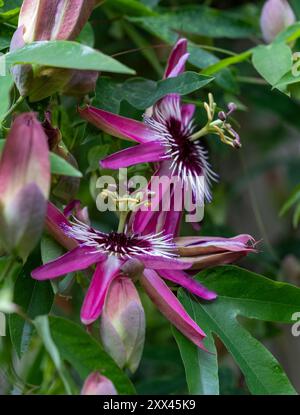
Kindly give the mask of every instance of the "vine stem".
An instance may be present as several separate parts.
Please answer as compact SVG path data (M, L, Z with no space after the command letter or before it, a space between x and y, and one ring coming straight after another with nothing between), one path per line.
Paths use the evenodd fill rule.
M3 117L2 122L3 123L7 117L11 115L19 105L23 102L25 98L24 96L20 96L17 100L10 108Z

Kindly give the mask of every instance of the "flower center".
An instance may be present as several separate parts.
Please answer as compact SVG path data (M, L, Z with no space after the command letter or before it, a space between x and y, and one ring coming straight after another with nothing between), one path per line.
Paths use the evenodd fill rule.
M172 160L170 168L173 176L177 176L181 178L185 184L187 184L194 194L198 196L198 200L203 200L203 195L207 201L211 201L211 194L210 189L211 181L217 181L217 176L212 170L208 161L208 157L207 152L201 144L199 139L195 140L190 139L194 131L193 122L182 115L181 110L180 101L174 97L168 97L167 101L163 101L154 108L152 117L144 117L145 123L153 129L160 142L166 149L164 158Z
M74 218L74 222L69 226L64 225L63 229L66 235L77 240L81 246L91 247L95 249L95 252L102 252L108 255L114 255L124 259L133 258L143 255L160 256L158 257L170 258L177 256L175 252L175 246L170 235L165 235L161 232L156 234L152 234L144 236L115 232L105 233L97 230L81 222Z

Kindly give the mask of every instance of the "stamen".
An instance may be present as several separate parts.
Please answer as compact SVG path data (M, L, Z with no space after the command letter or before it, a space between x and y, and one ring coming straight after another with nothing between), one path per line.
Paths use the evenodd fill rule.
M81 222L77 219L73 217L73 221L70 226L64 224L62 227L66 235L77 240L80 244L82 246L94 248L95 252L102 252L108 255L115 255L123 259L134 258L143 255L147 255L169 259L176 257L176 249L172 235L165 235L162 231L155 234L143 235L120 233L116 232L106 233L96 230L89 226Z
M181 106L180 101L177 96L170 96L155 107L151 118L144 114L144 121L154 132L165 149L165 153L160 160L171 159L170 169L173 176L177 176L182 180L183 184L187 184L188 186L197 197L197 200L201 200L204 196L207 201L211 201L211 194L210 189L212 181L217 181L218 176L213 172L209 163L207 153L200 143L199 138L193 139L194 124L192 120L184 121L181 114ZM207 106L208 117L213 118L216 106L211 95L210 102Z

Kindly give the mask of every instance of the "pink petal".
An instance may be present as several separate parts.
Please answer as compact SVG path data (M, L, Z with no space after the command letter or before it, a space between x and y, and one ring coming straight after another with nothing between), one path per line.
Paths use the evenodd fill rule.
M191 265L191 270L198 270L205 269L209 267L221 265L228 264L235 262L246 256L249 251L243 251L233 252L227 251L229 252L223 252L205 255L180 257L181 261Z
M64 226L71 226L70 222L67 219L64 215L55 205L50 202L48 202L47 214L46 219L46 226L47 230L52 237L63 246L67 249L70 250L74 249L78 244L76 240L68 237L65 233L62 228Z
M143 275L140 280L145 290L151 299L165 317L180 331L195 344L202 349L206 350L202 342L202 341L206 336L199 326L194 322L184 309L182 305L177 298L167 286L163 280L159 277L155 271L149 270L145 270Z
M48 203L47 214L48 220L60 227L67 225L67 226L71 226L70 222L68 221L66 217L53 203L49 202Z
M194 104L182 104L181 107L181 112L182 120L184 125L188 125L192 119L194 115L196 107Z
M210 291L205 287L201 284L185 273L181 271L171 270L160 270L159 273L162 277L182 286L192 293L206 300L212 300L217 297L216 293Z
M145 267L146 268L158 270L163 269L171 269L178 270L189 269L191 265L187 262L184 262L179 259L175 258L165 258L160 256L146 255L139 255L135 258L139 259L144 265Z
M249 235L243 234L232 238L214 237L180 237L175 239L176 246L177 246L181 255L188 256L204 254L211 254L221 252L251 252L256 251L254 247L255 243L254 239Z
M163 78L174 77L178 75L184 71L184 65L186 61L188 58L189 54L187 54L187 40L184 38L180 38L172 50L168 60L166 70Z
M112 256L107 258L107 260L98 264L90 285L86 294L81 310L81 320L83 324L88 325L94 322L100 315L102 311L107 293L110 285L113 280L118 274L120 270L122 263L118 258Z
M106 257L103 253L95 253L94 248L86 247L78 247L56 259L40 267L33 270L31 274L34 279L39 280L45 280L54 278L76 271L83 270L96 263L99 261L103 261Z
M155 192L155 195L151 197L151 206L147 209L141 209L134 213L132 221L132 225L134 232L142 233L146 230L149 223L152 222L153 217L157 217L162 216L157 213L162 211L159 207L161 202L166 194L171 189L167 185L162 187L159 192ZM171 162L170 160L166 160L161 162L158 169L149 183L148 189L146 191L151 188L156 176L161 178L164 176L169 178L171 176L171 172L170 168Z
M10 47L10 51L12 52L25 46L25 43L23 35L24 30L24 26L21 26L17 28L12 37Z
M80 115L86 120L105 132L112 135L120 138L132 140L141 143L145 143L152 141L156 138L155 133L145 124L141 122L128 118L114 114L110 112L106 111L91 106L87 106L84 108L78 110Z
M101 161L101 165L103 168L116 169L130 166L135 165L140 163L153 162L158 162L165 153L165 148L158 143L154 142L150 142L148 143L140 144L115 153Z
M175 208L175 202L174 198L176 197L173 192L171 196L171 207L169 211L165 213L164 221L162 225L161 224L162 231L163 229L166 234L172 235L174 237L178 235L180 227L182 215L182 211L176 211Z

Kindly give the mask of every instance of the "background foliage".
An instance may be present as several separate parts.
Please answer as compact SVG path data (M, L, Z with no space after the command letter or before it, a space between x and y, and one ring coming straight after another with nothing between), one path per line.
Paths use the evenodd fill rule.
M204 120L203 102L211 90L220 108L232 101L239 105L235 123L242 138L243 148L237 152L210 139L206 141L213 167L220 174L221 180L213 189L214 201L206 207L206 218L201 230L202 235L232 236L239 233L249 233L260 241L258 254L250 256L237 267L229 266L206 270L196 277L218 293L220 298L210 304L200 302L182 290L177 294L189 313L208 334L206 346L213 354L204 353L173 329L141 293L147 319L146 345L141 365L137 373L130 377L123 373L104 351L100 343L97 327L94 328L94 339L79 326L79 309L82 301L81 276L76 274L77 283L71 284L71 275L54 284L35 282L30 277L30 271L36 266L60 255L64 250L46 235L21 271L17 265L9 279L15 283L13 301L21 307L26 317L12 313L9 317L7 336L0 338L0 393L25 394L49 394L78 393L83 381L92 370L99 369L115 383L119 393L160 394L190 393L203 394L293 394L300 391L299 366L299 340L291 335L290 326L293 313L300 311L300 247L299 240L300 198L299 140L300 128L299 80L292 76L292 51L300 51L300 22L283 33L270 45L263 45L259 25L259 17L263 1L106 0L99 4L77 42L53 42L8 53L7 66L22 62L70 68L102 70L95 93L91 98L94 106L139 119L145 109L170 91L180 93L184 99L197 105L197 122ZM76 112L78 100L56 95L37 103L23 103L21 109L27 111L28 107L40 113L50 106L55 121L61 131L65 145L77 160L78 166L72 166L53 154L50 159L53 176L52 195L63 204L67 196L79 198L87 206L94 224L105 231L116 227L116 217L112 214L100 215L95 206L96 191L95 183L100 174L98 160L126 145L85 123ZM171 46L180 35L188 37L190 55L187 72L177 78L161 81L164 66ZM21 1L0 1L0 51L7 53ZM0 77L0 111L2 148L9 121L4 115L17 98L11 76ZM4 280L8 258L2 257L0 261L0 280ZM148 165L131 169L131 173L151 174ZM71 177L66 188L61 186L60 175ZM295 0L290 2L300 20L300 6ZM182 234L198 234L186 224ZM71 194L81 176L79 192ZM1 296L0 304L8 303ZM10 288L3 285L2 292Z

